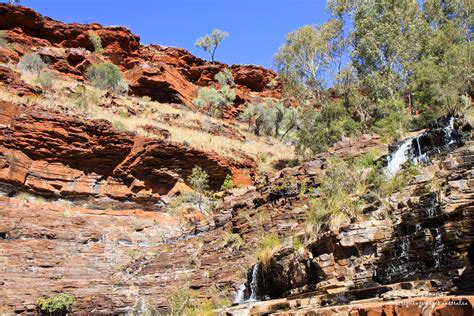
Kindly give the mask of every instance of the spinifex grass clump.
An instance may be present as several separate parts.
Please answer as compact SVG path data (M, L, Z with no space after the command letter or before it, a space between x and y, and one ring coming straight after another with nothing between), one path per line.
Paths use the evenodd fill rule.
M270 263L271 258L275 252L279 250L281 245L281 241L277 233L273 233L264 236L257 244L257 247L255 253L255 259L263 264L264 268L267 267Z

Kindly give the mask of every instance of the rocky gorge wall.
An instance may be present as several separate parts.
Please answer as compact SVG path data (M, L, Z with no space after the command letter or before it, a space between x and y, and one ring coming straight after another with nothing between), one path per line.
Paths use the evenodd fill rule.
M2 149L0 156L0 181L37 194L67 198L106 197L119 200L147 204L153 209L161 196L167 194L186 179L194 166L199 165L208 173L210 188L219 189L227 175L234 175L245 184L251 183L252 162L236 162L226 159L215 154L198 151L164 139L149 139L114 129L109 121L101 120L86 121L78 117L68 116L56 111L5 102L0 102L0 145Z
M30 52L36 52L49 64L48 68L58 74L82 80L84 72L89 65L108 60L121 67L128 82L132 93L139 96L146 96L163 103L182 103L192 108L198 87L203 86L215 85L214 76L220 71L227 67L232 71L235 83L236 105L228 110L227 117L234 117L246 104L254 99L280 95L279 86L275 89L269 88L268 84L277 77L273 71L258 66L248 65L234 65L230 66L217 62L208 62L192 55L184 49L153 45L145 46L140 44L140 38L124 27L104 27L98 24L66 24L41 15L33 10L25 7L0 4L0 30L5 30L8 41L12 43L12 50L0 48L0 62L16 63L23 54ZM93 53L94 47L88 36L91 31L96 33L100 36L104 50L102 55Z
M186 289L199 298L211 298L213 289L224 289L225 296L233 300L242 284L246 284L245 297L250 297L250 282L255 281L256 297L263 302L247 302L215 313L226 315L259 315L273 313L277 315L471 315L473 300L474 225L473 181L474 144L466 137L439 151L437 142L443 139L445 126L432 126L434 138L409 138L413 153L429 152L430 160L425 161L407 187L391 195L387 206L373 200L365 200L362 214L343 225L340 230L320 232L315 239L306 241L306 215L312 200L316 198L328 160L337 157L345 159L376 149L386 153L388 148L376 134L338 142L326 152L301 165L256 177L256 163L251 160L233 160L209 151L195 149L163 137L153 139L118 130L108 121L90 119L26 102L1 101L0 109L0 313L36 313L38 299L68 292L75 297L73 312L79 314L168 313L170 293ZM0 63L14 63L25 53L35 51L48 61L48 71L81 80L88 65L108 59L119 65L130 83L132 93L159 101L184 103L189 107L198 87L215 84L211 78L226 65L206 62L181 49L139 44L139 38L123 27L103 27L97 24L66 24L44 17L27 8L0 4L0 29L5 29L13 49L0 49ZM197 164L209 174L210 188L217 191L229 173L239 187L219 194L222 200L207 218L190 208L178 215L172 205L173 200L189 189L186 179ZM255 98L279 95L279 87L273 91L267 85L276 75L260 66L229 66L235 77L238 102L227 114L228 118L235 116L245 103ZM17 96L36 96L42 92L22 81L21 74L4 65L0 65L0 87ZM278 234L282 247L272 256L268 269L255 264L255 249L266 234ZM94 54L87 34L92 30L101 35L105 55ZM458 125L452 125L457 134L471 133ZM305 240L303 247L294 247L295 236ZM447 305L457 299L464 305ZM434 300L447 306L435 307Z

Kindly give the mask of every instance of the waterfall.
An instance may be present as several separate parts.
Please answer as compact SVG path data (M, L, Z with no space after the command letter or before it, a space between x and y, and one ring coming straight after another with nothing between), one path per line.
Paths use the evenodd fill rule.
M239 304L245 301L245 291L246 287L244 282L243 284L240 285L235 296L233 303L235 304Z
M412 144L412 138L407 138L409 139L404 140L402 144L399 146L397 150L390 155L388 159L388 163L386 168L386 172L387 176L391 177L395 175L401 168L402 165L409 160L409 156L408 152L410 148L411 150Z
M248 301L257 301L258 282L258 271L259 265L258 263L254 265L252 272L252 279L250 285L251 293L250 297Z
M247 282L240 285L235 296L233 303L236 304L240 304L242 303L258 301L258 280L259 262L252 267L252 269L251 278L249 286L250 286L250 295L246 298L245 291L247 288L246 284L248 281Z
M420 135L408 138L400 142L396 150L390 153L387 160L387 164L385 172L387 177L391 178L401 169L402 165L408 161L410 161L417 164L430 162L428 154L432 152L439 152L441 149L456 143L460 136L454 126L455 121L454 117L445 117L437 121L436 128L426 131ZM441 137L437 136L441 134Z
M454 143L456 138L455 139L456 131L454 127L454 117L450 117L449 123L446 129L445 130L445 140L447 140L449 145Z

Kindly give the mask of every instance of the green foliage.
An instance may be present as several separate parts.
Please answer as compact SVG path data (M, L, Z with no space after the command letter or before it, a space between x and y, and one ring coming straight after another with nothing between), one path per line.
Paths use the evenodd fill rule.
M193 189L199 192L203 192L208 189L208 179L209 177L207 173L199 166L195 166L192 170L192 171L191 175L187 178L190 184Z
M69 294L62 294L57 296L43 299L38 301L38 305L42 313L47 313L70 312L72 305L74 302L74 297Z
M474 6L472 1L450 0L397 1L387 0L374 1L356 0L328 0L328 7L334 18L319 27L305 26L289 34L285 43L276 56L276 64L288 96L294 97L298 103L307 105L304 111L297 141L299 152L318 152L345 136L371 131L381 134L385 142L402 138L405 131L411 128L425 126L429 120L445 114L466 114L471 106L472 86L472 57L474 50L472 43L472 14ZM325 94L325 81L328 77L334 84L330 93L337 96L339 101L330 101ZM341 67L341 58L345 53L352 58L346 67ZM334 109L336 115L327 115L325 107ZM332 70L333 77L328 76L328 70ZM340 101L342 106L333 106Z
M117 93L125 94L128 93L128 86L127 82L123 79L122 74L119 68L115 65L109 62L103 62L103 63L91 65L86 71L85 75L88 80L92 83L92 85L100 89L112 90Z
M38 54L34 53L30 53L22 56L19 61L16 67L22 71L38 74L42 69L44 69L47 65L45 63Z
M89 34L89 38L94 47L94 51L99 54L103 54L104 50L102 46L101 40L100 36L96 33L92 31L90 31Z
M263 264L263 267L266 268L270 263L271 258L275 252L279 250L281 243L279 236L275 233L265 235L257 244L254 256L257 261Z
M374 122L371 128L371 130L381 135L384 141L389 142L401 139L410 126L409 112L402 100L398 99L388 99L378 106L374 115Z
M304 246L302 240L300 236L293 236L292 239L293 248L296 250L297 250L301 249Z
M222 71L221 71L215 75L214 79L222 86L226 85L233 86L234 86L234 78L232 72L227 68L226 68Z
M334 19L327 22L319 27L315 27L308 25L302 27L292 32L287 35L285 44L280 48L275 58L275 64L278 70L280 79L284 82L285 92L290 96L296 97L298 101L319 101L322 99L323 89L325 85L325 78L335 57L335 54L341 49L341 37L342 25L339 21Z
M376 166L377 160L378 159L380 158L382 154L380 150L376 149L372 149L360 156L354 158L352 162L352 166L358 169L363 169L372 168Z
M412 114L421 114L417 119L418 123L423 124L428 120L449 112L461 111L465 109L466 100L470 87L472 68L471 58L473 50L471 43L471 13L474 8L472 1L446 0L425 0L420 3L415 1L407 0L396 1L384 0L374 2L358 0L330 0L328 6L339 19L353 18L354 31L351 35L353 39L352 59L363 87L372 101L377 104L393 99L407 98L407 105Z
M6 35L5 31L0 31L0 47L7 48L9 44L7 38L6 39Z
M320 111L310 110L303 114L299 130L297 132L297 144L296 151L303 156L324 151L329 146L345 137L349 137L357 135L362 131L362 124L353 119L346 111L341 102L337 102L328 103L323 106Z
M376 165L372 171L368 176L368 182L370 186L371 190L379 199L383 199L387 197L396 192L400 191L409 184L411 179L419 173L417 166L407 162L399 172L392 177L388 177L385 173L380 164Z
M211 60L214 61L215 53L218 46L223 40L229 36L230 35L226 32L222 31L218 29L214 29L210 35L208 34L196 40L195 45L196 47L201 48L207 52L211 55Z
M233 105L236 97L234 89L232 87L234 84L232 73L227 69L216 74L215 78L219 83L221 87L218 89L211 87L202 87L198 90L198 94L197 98L193 100L194 105L201 107L207 110L209 114L217 117L221 116L224 109Z
M233 181L232 176L228 174L225 179L221 187L221 190L224 191L232 189L235 187Z
M191 175L187 178L192 188L199 193L199 210L202 212L203 193L209 188L208 181L209 176L208 175L200 166L195 166L192 170L192 171Z

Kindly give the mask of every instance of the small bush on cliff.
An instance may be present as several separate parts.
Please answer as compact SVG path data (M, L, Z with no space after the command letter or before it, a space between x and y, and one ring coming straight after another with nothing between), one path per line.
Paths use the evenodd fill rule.
M70 312L72 305L74 302L74 297L69 294L60 294L60 295L53 297L43 299L38 301L38 305L41 312L50 314L55 313L59 313L64 312L62 313Z
M102 46L101 40L100 36L96 33L92 31L90 32L89 33L89 38L92 43L94 47L94 51L99 54L103 54L104 50Z
M222 71L221 71L215 75L214 79L222 86L227 85L232 86L230 87L234 86L234 78L232 72L227 68L226 68Z
M262 263L264 268L268 267L270 263L271 258L275 252L279 250L281 243L279 236L275 232L264 236L257 244L255 254L255 258L257 261Z
M199 203L198 201L199 210L202 212L203 195L205 191L209 188L208 181L209 177L207 173L199 166L195 166L192 170L192 171L191 175L187 178L192 188L199 193Z
M103 62L103 63L91 65L86 71L85 75L88 80L92 83L92 85L100 89L104 89L111 90L117 93L124 94L128 93L128 86L127 82L123 79L122 74L119 68L115 65L109 62Z
M0 47L6 48L7 46L8 48L8 43L5 32L4 31L0 31Z
M219 82L220 90L213 87L203 87L198 90L198 97L192 102L197 106L206 109L210 115L217 117L221 116L224 108L229 107L234 103L236 96L233 88L232 87L234 84L234 79L231 72L227 68L215 75L214 79Z
M30 53L22 56L19 61L17 65L18 69L22 71L29 72L37 74L43 69L47 66L46 64L38 54L34 53Z
M199 48L201 48L207 52L211 55L211 60L214 61L215 55L216 50L218 46L223 40L229 36L230 35L226 32L222 31L218 29L214 29L210 35L208 34L196 40L195 45Z
M225 179L221 187L221 190L224 191L229 190L234 188L234 184L233 181L232 176L228 174Z

